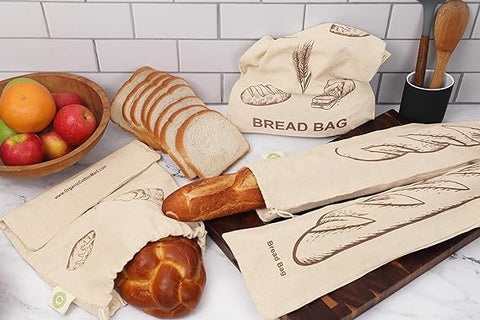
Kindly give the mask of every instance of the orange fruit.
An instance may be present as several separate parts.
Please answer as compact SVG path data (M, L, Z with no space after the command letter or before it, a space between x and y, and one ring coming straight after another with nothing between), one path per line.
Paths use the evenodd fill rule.
M28 78L22 78L23 80L13 80L6 85L0 97L0 118L13 130L20 133L32 133L40 131L47 127L52 121L55 115L56 109L55 103L51 94L47 88L35 80L28 81Z

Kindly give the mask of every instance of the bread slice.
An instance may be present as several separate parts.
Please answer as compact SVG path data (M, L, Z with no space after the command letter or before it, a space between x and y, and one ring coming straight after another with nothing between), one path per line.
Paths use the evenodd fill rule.
M175 143L175 146L186 162L197 174L202 179L213 177L219 175L246 153L249 149L249 145L245 138L233 124L219 113L212 110L205 110L194 114L187 119L179 128Z
M159 98L163 96L172 86L182 84L188 86L188 82L181 78L174 76L171 78L166 80L151 93L146 100L142 109L141 122L144 126L147 122L147 117L150 110Z
M162 95L158 97L148 112L146 122L143 123L146 129L154 133L154 125L163 110L164 110L171 104L185 97L194 96L192 89L187 85L183 84L179 84L171 87Z
M189 96L182 98L171 104L161 112L159 116L154 125L154 135L159 138L161 131L165 123L169 120L170 116L179 110L192 105L201 105L205 106L202 100L195 96Z
M183 123L192 115L200 111L208 109L203 105L192 105L184 108L173 113L169 118L163 127L161 131L160 138L160 143L164 149L176 163L184 174L186 178L191 179L195 178L197 175L189 166L185 161L176 148L175 143L176 138L178 130Z
M130 77L120 88L112 100L111 107L111 120L125 130L131 133L132 129L123 117L122 113L122 109L123 103L132 89L138 84L144 80L147 76L156 71L148 66L144 66L135 71Z
M136 85L130 92L125 99L122 105L122 115L126 122L132 123L130 115L130 111L136 98L142 93L145 88L159 77L163 77L164 73L159 71L154 71L148 75L145 79Z
M134 126L141 126L142 124L141 119L142 109L150 94L163 84L163 82L174 77L169 74L165 73L158 77L147 85L133 102L133 103L130 109L130 117Z

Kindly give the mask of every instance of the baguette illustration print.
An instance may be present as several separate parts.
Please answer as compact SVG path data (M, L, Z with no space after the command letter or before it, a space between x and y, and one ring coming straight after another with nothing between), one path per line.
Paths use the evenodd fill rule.
M325 110L329 110L340 102L342 98L355 90L356 86L354 81L349 79L332 79L327 81L323 93L312 98L311 107L316 108L320 108Z
M412 133L394 137L389 141L378 144L366 145L367 146L339 147L334 150L338 156L352 159L358 161L382 161L394 159L410 154L427 153L432 153L440 151L451 146L464 147L475 147L480 145L480 128L471 126L447 125L440 125L442 126L426 127L425 129L416 131Z
M299 82L301 88L302 94L304 94L309 85L311 78L311 73L309 65L309 62L314 43L314 41L310 41L300 45L293 51L292 56L292 60L295 70L297 78L298 84Z
M356 28L348 26L337 24L332 24L330 28L330 32L341 36L354 37L365 37L370 35L370 34Z
M96 236L95 230L91 230L85 235L76 242L73 247L69 256L66 268L68 270L76 270L84 265L93 249Z
M375 195L323 214L311 228L301 235L294 245L293 259L297 265L306 266L321 262L343 251L398 229L459 207L480 198L480 161L445 175Z

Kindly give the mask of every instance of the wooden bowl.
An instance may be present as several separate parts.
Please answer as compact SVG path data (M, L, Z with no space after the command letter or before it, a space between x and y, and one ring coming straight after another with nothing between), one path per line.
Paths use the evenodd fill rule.
M92 111L97 121L98 126L92 135L84 143L65 155L59 158L32 165L18 166L5 166L0 160L0 176L15 177L21 178L45 176L62 170L73 165L86 155L96 144L102 136L107 126L110 115L110 103L107 95L102 88L92 81L78 75L54 72L47 72L43 73L36 73L26 74L18 77L26 77L36 80L49 89L51 93L60 92L75 92L82 98L84 105ZM4 86L11 80L17 77L14 77L0 81L0 91L3 90Z

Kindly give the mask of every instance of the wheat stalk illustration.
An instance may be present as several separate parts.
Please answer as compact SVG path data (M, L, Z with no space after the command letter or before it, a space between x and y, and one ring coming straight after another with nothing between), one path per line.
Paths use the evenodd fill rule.
M309 61L314 43L314 41L310 41L298 46L293 52L292 55L293 66L294 65L298 81L300 85L302 90L302 94L305 92L309 84L311 77L311 73L309 69Z

